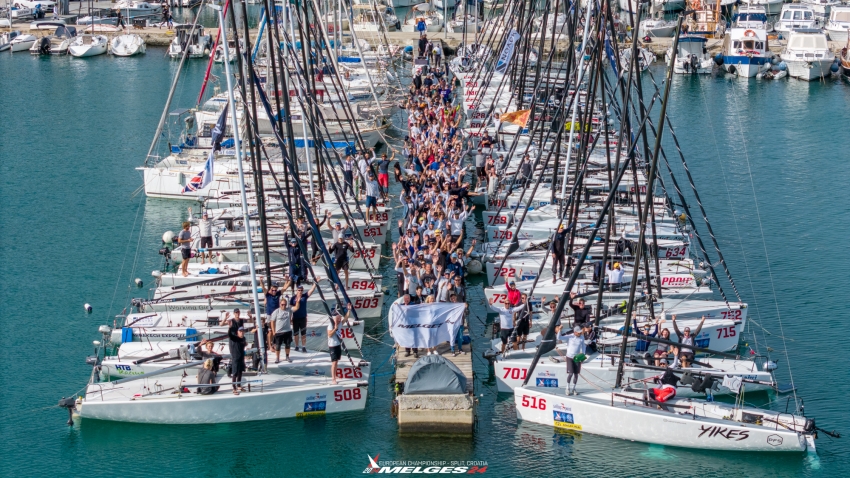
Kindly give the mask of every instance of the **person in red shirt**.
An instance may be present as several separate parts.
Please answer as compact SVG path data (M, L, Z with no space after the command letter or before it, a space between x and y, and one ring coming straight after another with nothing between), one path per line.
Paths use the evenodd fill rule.
M521 301L521 292L517 289L514 281L510 280L506 285L507 291L507 296L509 303L511 307L519 305Z

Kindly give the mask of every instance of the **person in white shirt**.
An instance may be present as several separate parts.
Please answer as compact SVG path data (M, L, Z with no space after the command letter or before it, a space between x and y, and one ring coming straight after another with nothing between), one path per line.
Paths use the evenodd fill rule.
M606 271L608 278L609 286L612 291L619 286L623 279L624 272L623 271L620 263L615 262L612 269Z
M503 301L503 306L499 306L495 304L491 304L491 308L499 314L500 327L501 349L500 353L504 356L507 343L509 339L513 334L514 330L514 314L527 306L522 304L512 308L509 307L509 302L507 296ZM514 344L511 344L515 347L515 337L514 340Z
M346 315L343 317L338 310L335 309L327 327L328 342L328 346L332 364L331 376L332 378L331 384L337 384L336 375L338 363L342 353L341 346L342 342L339 333L339 329L342 321L348 321L351 310L350 302L347 306Z
M577 395L576 388L578 377L581 371L581 363L584 355L586 344L583 330L581 326L575 326L573 330L573 334L564 337L563 341L567 346L566 354L567 380L567 395ZM580 357L577 362L576 357Z

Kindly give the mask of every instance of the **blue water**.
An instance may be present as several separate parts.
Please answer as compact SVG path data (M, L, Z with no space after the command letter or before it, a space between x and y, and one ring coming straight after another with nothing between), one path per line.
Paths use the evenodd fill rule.
M84 363L99 324L110 324L132 295L143 295L131 285L136 276L150 283L150 271L160 266L159 238L165 230L176 230L190 204L148 199L136 192L142 182L138 171L158 120L176 63L165 58L163 49L150 48L145 56L134 58L34 58L27 54L0 55L0 126L0 231L2 235L0 289L1 351L0 435L4 446L0 459L1 475L238 476L347 476L361 473L377 453L384 460L486 460L488 476L836 476L850 473L850 446L821 435L818 457L712 453L653 446L586 435L557 433L545 427L517 423L512 396L494 394L495 382L480 354L473 355L479 401L475 437L470 439L400 438L389 408L392 397L388 376L376 377L365 412L307 419L209 426L152 426L85 421L69 428L56 400L81 390L90 371ZM669 112L740 294L753 309L751 315L771 336L752 326L749 342L764 352L772 346L782 380L789 380L789 365L807 410L824 428L850 432L847 401L849 372L844 350L847 278L844 246L848 235L848 154L841 144L850 120L850 86L840 81L807 84L795 81L766 82L733 80L722 77L675 78ZM391 352L383 325L376 319L367 324L364 352L376 368ZM206 62L190 62L173 107L193 107ZM478 287L472 299L472 335L480 353L487 318ZM784 409L787 397L762 395L747 399ZM86 315L83 303L91 303L95 312ZM680 165L672 164L683 185Z

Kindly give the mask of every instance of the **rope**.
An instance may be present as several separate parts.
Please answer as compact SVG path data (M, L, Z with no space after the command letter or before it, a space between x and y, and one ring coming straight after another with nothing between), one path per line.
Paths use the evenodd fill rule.
M794 383L793 376L790 365L791 363L788 353L787 345L775 288L775 284L772 272L771 264L765 238L758 201L754 185L754 181L748 153L746 145L746 139L740 119L740 112L738 108L738 97L736 89L737 85L731 89L735 98L735 118L738 123L737 129L741 136L741 145L743 149L747 167L747 173L749 177L762 243L772 292L781 336L783 341L783 350L786 360L789 365L788 370L790 380L792 384ZM793 388L793 394L796 406L798 402L796 388Z

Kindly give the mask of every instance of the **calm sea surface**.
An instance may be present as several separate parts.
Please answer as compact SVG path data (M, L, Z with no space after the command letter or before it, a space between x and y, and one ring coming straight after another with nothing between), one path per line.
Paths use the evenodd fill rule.
M0 474L56 476L346 476L360 474L377 453L384 460L486 460L488 476L845 476L850 472L850 443L820 435L818 457L712 453L648 445L592 436L555 433L549 428L517 423L512 395L498 395L486 361L482 357L486 316L479 278L472 300L475 379L480 401L474 439L399 438L390 410L392 396L388 375L376 377L365 412L320 418L209 426L160 426L91 422L69 426L56 400L81 390L90 372L84 361L100 324L109 324L139 290L130 287L135 276L150 282L150 272L159 266L160 235L179 228L189 203L147 199L137 191L143 182L138 171L153 135L176 64L153 47L141 58L37 58L24 53L0 55L0 226L2 236L0 287L0 438ZM744 81L708 76L701 78L675 78L669 112L702 199L742 297L752 308L748 342L778 361L781 380L793 379L809 413L823 427L850 433L850 368L846 353L848 262L845 255L850 229L850 155L843 143L850 120L850 85L837 79L821 83ZM390 371L388 337L379 318L368 321L364 352L378 374ZM206 61L189 61L173 107L194 107ZM747 400L784 410L788 396L760 395ZM666 141L672 166L682 186L688 186L671 141ZM95 313L85 314L82 304L91 303Z

